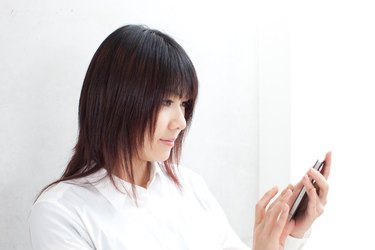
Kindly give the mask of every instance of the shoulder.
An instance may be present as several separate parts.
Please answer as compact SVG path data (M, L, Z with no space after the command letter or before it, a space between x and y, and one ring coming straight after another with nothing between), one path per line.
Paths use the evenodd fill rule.
M75 209L78 205L77 199L75 194L77 189L75 185L65 182L61 182L52 186L42 193L31 208L28 218L29 227L33 237L42 238L44 233L52 228L58 230L69 227L78 221Z
M83 193L85 188L83 188L75 184L71 183L64 182L60 182L52 186L46 190L40 195L31 208L29 216L29 222L33 225L39 225L45 221L49 221L56 220L63 218L67 220L74 217L75 207L78 207L79 202L80 193Z
M62 181L50 187L41 194L32 206L29 212L28 221L30 229L34 232L45 232L46 229L54 228L58 228L62 231L69 231L69 228L75 228L76 231L83 231L82 216L86 215L88 210L91 211L98 207L98 201L103 200L102 195L96 187L93 176L98 176L98 174L69 181ZM97 179L98 183L103 178Z
M60 212L69 214L71 212L76 211L87 205L90 205L90 202L97 200L97 197L101 195L97 188L96 189L95 183L99 182L103 178L99 178L99 173L94 174L97 178L93 178L93 175L87 177L83 177L75 180L63 181L51 186L42 193L35 202L31 208L30 216L32 216L44 213L48 215L52 213L56 213Z
M78 202L86 195L95 191L93 186L88 182L83 182L83 178L78 180L60 182L50 187L41 194L35 202L34 206L41 203L60 204L64 203L69 202L73 203Z
M88 244L88 240L86 226L83 220L85 214L83 211L87 210L87 207L93 204L89 202L96 193L92 184L84 183L68 181L70 182L61 182L51 187L41 194L30 210L28 218L28 223L32 245L36 249L52 249L53 244L60 244L64 241L64 244L72 244L75 250L79 241L83 245ZM79 248L82 249L90 249L88 248Z

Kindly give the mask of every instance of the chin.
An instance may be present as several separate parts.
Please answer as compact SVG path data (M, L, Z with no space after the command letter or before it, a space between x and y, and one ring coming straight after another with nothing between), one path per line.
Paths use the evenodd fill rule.
M169 159L170 155L171 152L169 151L170 152L160 155L159 159L161 159L158 161L165 161Z
M170 155L164 157L159 161L164 161L168 160Z
M166 151L164 150L160 150L159 152L155 152L152 156L148 157L148 161L159 162L163 162L167 160L169 159L167 158L169 158L171 154L171 150Z

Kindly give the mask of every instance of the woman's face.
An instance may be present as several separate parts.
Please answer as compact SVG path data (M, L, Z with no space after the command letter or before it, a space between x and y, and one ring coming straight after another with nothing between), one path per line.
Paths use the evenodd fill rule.
M174 145L174 143L180 132L186 128L185 111L185 107L187 103L188 99L182 99L178 97L171 97L163 100L162 106L158 114L156 125L152 140L146 132L146 136L143 150L142 151L140 157L142 161L164 161L168 159L170 155L171 150Z

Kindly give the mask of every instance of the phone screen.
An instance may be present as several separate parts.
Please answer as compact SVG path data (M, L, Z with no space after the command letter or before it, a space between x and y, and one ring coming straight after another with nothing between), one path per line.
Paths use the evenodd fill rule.
M306 188L303 186L296 198L289 212L288 219L288 221L295 218L296 216L297 215L301 213L306 210L307 204L307 199ZM325 161L321 162L318 160L317 160L313 168L319 171L320 172L322 171L324 164L324 162ZM312 182L315 183L315 181Z

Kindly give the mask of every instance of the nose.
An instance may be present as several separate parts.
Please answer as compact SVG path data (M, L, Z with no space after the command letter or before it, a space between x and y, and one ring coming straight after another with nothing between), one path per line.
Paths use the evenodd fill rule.
M176 130L181 130L181 131L185 129L186 127L185 111L183 107L179 106L178 108L177 106L173 115L173 119L171 120L170 127L173 130L178 129Z

